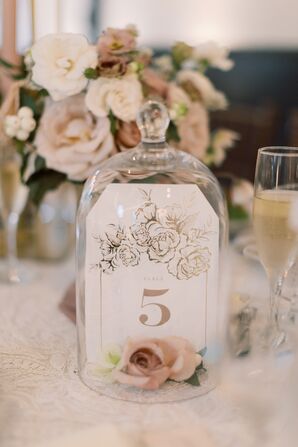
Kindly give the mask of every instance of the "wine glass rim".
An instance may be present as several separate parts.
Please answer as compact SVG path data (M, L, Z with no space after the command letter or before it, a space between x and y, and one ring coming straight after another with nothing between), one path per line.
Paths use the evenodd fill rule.
M258 150L258 154L262 155L281 156L296 157L298 156L298 147L290 146L270 146L266 147L263 147Z

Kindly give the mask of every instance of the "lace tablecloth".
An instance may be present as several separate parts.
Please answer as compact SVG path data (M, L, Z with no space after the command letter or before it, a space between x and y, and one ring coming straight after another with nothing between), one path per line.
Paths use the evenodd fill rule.
M113 423L130 429L135 427L147 429L159 425L172 427L187 424L203 424L213 437L216 446L223 447L238 446L244 447L243 439L250 438L242 435L248 429L236 410L225 400L220 387L202 397L174 404L137 404L114 400L97 394L82 384L78 378L76 360L76 339L75 326L58 310L58 305L67 287L74 278L74 261L71 259L61 264L51 265L34 265L38 278L28 285L16 286L0 285L1 315L0 338L0 446L7 447L41 446L45 441L95 425L103 423ZM239 290L245 288L248 293L259 293L260 285L258 281L263 281L259 267L252 262L246 272L244 259L238 256L232 273L237 282L233 287ZM252 281L247 280L247 274L258 275L260 279Z

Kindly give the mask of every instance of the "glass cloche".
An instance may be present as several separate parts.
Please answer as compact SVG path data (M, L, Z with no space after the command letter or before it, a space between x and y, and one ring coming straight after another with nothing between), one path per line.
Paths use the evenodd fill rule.
M88 180L84 188L78 213L77 230L77 317L79 374L84 383L93 389L112 397L142 402L156 402L180 400L205 393L215 386L222 337L219 320L223 299L222 279L223 253L227 237L227 220L225 203L217 180L207 167L191 155L168 146L165 140L169 119L166 107L157 101L148 101L142 108L136 120L143 139L138 147L116 155L104 162Z

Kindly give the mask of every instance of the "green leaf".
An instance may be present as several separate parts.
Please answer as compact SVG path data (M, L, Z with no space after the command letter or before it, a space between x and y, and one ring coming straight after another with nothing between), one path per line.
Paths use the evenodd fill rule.
M108 116L110 120L110 129L112 134L115 135L117 131L118 126L117 119L114 114L110 111Z
M43 90L42 88L39 92L40 96L45 97L49 96L49 94L47 90L43 88Z
M36 172L41 170L44 169L45 169L46 165L45 159L42 157L38 155L37 155L35 159L35 164L34 162L35 168L35 170Z
M198 354L202 356L203 357L204 357L207 351L207 347L205 347L199 351Z
M179 136L177 127L173 121L170 121L169 128L168 126L167 133L167 139L168 141L172 141L179 142L180 141L180 137Z
M30 154L29 152L24 154L23 155L22 162L20 171L21 175L21 178L23 178L25 172L27 167Z
M97 69L95 69L90 67L86 69L85 68L84 75L87 79L95 80L98 79L99 75Z
M42 169L30 176L26 183L29 188L29 197L38 207L41 202L46 192L51 190L55 190L62 183L66 180L66 175L62 173L53 170L47 169Z
M19 141L21 140L14 139L14 143L17 151L19 154L23 156L23 155L25 151L26 143L23 141Z
M0 57L0 65L7 69L19 69L20 67L11 63L4 59Z
M247 220L249 217L249 215L247 211L240 205L234 205L230 203L228 205L229 218L232 220Z
M209 60L207 59L201 59L199 62L199 72L200 70L203 74L205 72L210 65Z
M189 379L185 380L185 382L191 385L196 386L200 386L200 382L198 376L196 372L194 372L194 373Z
M196 371L198 372L202 371L207 372L207 370L204 366L203 362L202 362L196 367Z

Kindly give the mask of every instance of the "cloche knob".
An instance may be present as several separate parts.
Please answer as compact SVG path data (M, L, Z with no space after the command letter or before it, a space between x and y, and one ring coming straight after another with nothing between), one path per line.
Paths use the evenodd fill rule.
M164 142L166 139L166 132L170 121L168 112L166 107L161 103L157 101L149 100L143 105L138 114L137 119L137 124L141 134L142 142L147 143L155 143Z

